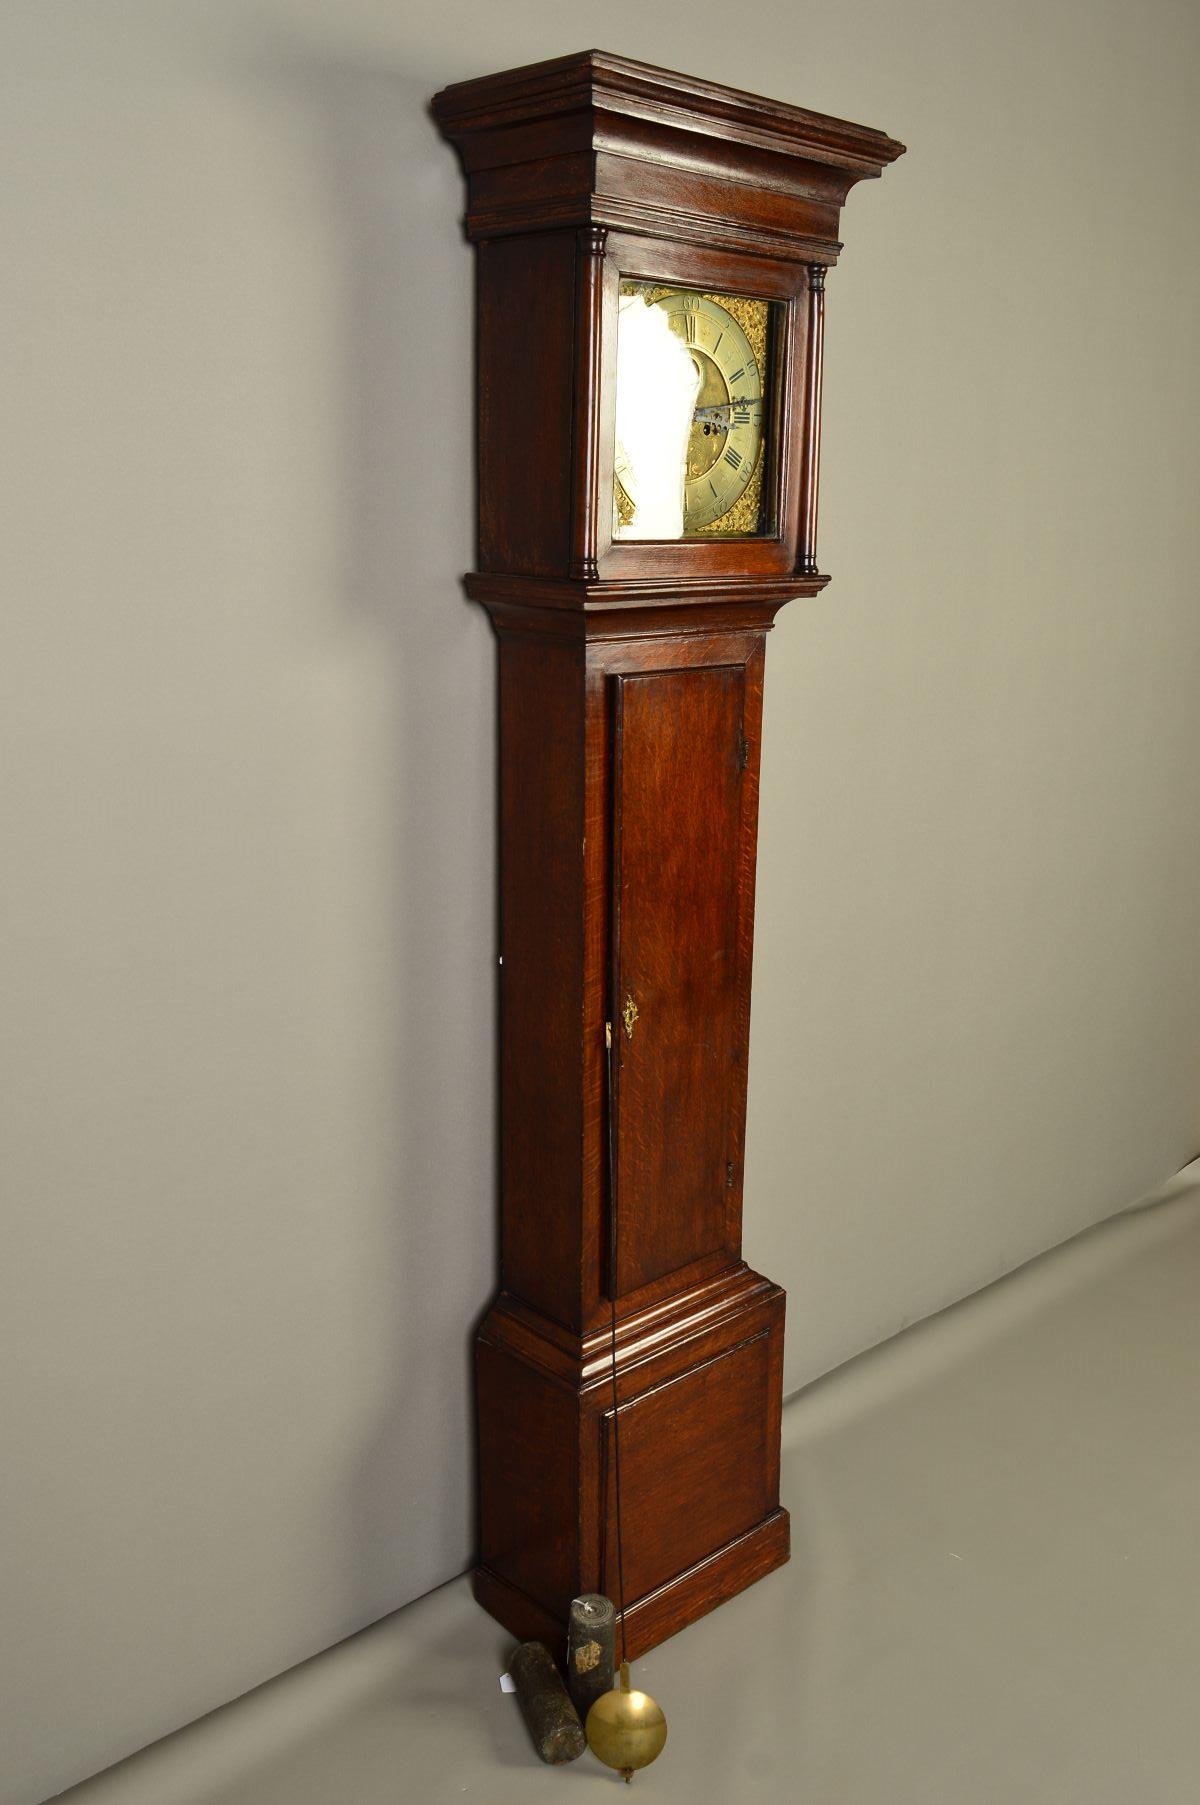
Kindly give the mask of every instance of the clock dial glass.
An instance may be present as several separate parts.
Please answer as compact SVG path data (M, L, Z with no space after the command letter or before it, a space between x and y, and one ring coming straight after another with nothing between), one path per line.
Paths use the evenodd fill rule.
M669 540L761 536L770 529L767 489L775 348L780 304L759 299L621 279L618 306L613 535L618 540Z

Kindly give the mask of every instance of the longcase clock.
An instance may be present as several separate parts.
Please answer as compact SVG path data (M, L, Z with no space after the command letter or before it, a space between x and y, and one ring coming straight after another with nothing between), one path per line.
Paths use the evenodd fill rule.
M816 536L825 270L837 260L840 208L854 182L878 175L904 148L879 132L595 51L447 87L433 106L468 175L467 233L477 245L478 565L466 588L490 613L499 639L502 1265L500 1293L477 1334L476 1364L480 1505L477 1598L515 1634L561 1644L573 1595L615 1589L611 1312L614 1302L629 1653L649 1648L788 1558L788 1518L778 1499L784 1293L741 1259L742 1192L764 639L781 604L820 591ZM620 1253L609 1259L613 1209Z

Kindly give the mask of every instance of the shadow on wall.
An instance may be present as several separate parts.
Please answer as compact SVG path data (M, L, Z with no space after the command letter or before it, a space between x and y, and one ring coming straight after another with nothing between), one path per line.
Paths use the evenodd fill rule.
M355 1522L345 1589L358 1621L366 1623L462 1571L475 1550L473 1422L470 1351L474 1329L492 1295L496 1270L495 1023L496 982L494 649L488 620L463 597L459 578L473 563L473 264L458 224L465 203L458 165L428 116L428 102L441 80L432 72L324 60L307 50L274 46L257 64L308 118L331 211L343 293L342 595L352 623L366 626L386 651L395 715L393 872L394 1096L385 1234L376 1253L389 1279L370 1294L373 1309L385 1288L394 1311L394 1394L337 1509Z

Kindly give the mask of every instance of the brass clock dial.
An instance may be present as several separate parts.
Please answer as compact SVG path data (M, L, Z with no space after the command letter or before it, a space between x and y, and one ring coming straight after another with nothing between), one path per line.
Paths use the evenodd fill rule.
M627 539L744 536L763 532L763 485L769 405L771 303L751 298L714 294L626 280L620 284L614 475L614 537Z

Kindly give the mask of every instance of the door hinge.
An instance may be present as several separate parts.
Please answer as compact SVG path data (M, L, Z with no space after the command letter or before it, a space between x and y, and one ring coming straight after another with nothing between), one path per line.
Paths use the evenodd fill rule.
M738 745L738 753L739 769L744 772L748 767L750 752L750 746L748 740L739 732Z

